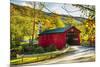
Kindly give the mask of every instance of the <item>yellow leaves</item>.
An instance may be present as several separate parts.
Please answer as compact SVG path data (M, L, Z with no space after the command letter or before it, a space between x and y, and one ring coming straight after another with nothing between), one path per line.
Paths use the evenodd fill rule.
M85 35L83 39L86 41L87 41L89 37L87 36L89 35Z
M86 27L88 27L88 23L86 23Z
M59 28L65 27L65 24L60 20L62 19L57 19L56 26Z
M92 41L95 39L95 36L93 36L91 37Z
M48 28L52 27L52 25L50 21L46 20L45 21L45 26Z
M47 29L55 29L56 25L53 23L49 21L51 20L45 19L44 24L42 26L42 31L46 30Z
M46 30L46 26L42 26L42 31L45 31Z
M61 28L65 27L65 25L63 21L59 18L55 19L56 20L55 24L52 20L52 23L50 20L46 19L45 19L43 23L45 24L42 24L42 31L47 30L45 29L50 29ZM54 19L54 18L53 17L53 19Z
M93 41L95 40L95 35L91 35L90 40Z
M30 36L24 36L24 40L29 40L30 38Z
M53 26L49 29L55 29L56 27L56 25L54 24L51 25Z
M35 30L38 30L39 29L37 24L36 26L35 24Z
M90 17L89 15L88 20L93 20L91 16Z
M65 24L62 22L62 20L59 18L54 20L56 20L56 22L51 21L51 19L45 19L41 22L42 23L42 27L41 28L42 31L45 31L46 29L55 29L55 28L62 28L62 27L65 27ZM38 30L37 28L36 30ZM54 18L53 18L54 19Z
M83 26L85 30L82 31L82 34L85 34L82 36L83 40L88 41L89 40L94 41L95 39L94 40L95 35L94 37L95 33L94 34L95 30L94 27L95 29L95 25L94 20L93 20L90 18L89 18L84 21L84 25Z
M95 28L95 24L93 24L94 29Z
M66 17L66 23L71 23L72 22L72 18L68 17L67 19Z

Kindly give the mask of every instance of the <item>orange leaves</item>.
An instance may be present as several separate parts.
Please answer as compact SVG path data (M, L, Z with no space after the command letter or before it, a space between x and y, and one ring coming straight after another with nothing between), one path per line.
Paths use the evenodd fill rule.
M48 28L52 27L52 25L49 20L45 20L45 26Z
M84 22L87 24L84 24L88 27L95 27L95 20L90 17Z

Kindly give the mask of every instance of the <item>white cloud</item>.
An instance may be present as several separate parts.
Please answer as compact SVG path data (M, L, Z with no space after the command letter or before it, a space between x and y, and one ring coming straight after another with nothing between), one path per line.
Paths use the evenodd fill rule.
M19 5L26 6L28 6L32 8L34 7L30 4L25 2L23 2Z

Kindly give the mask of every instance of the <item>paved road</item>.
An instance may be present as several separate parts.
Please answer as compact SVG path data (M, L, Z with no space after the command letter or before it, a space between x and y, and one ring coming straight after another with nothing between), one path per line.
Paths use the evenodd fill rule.
M37 65L50 64L57 64L66 63L70 63L83 62L95 61L95 48L94 47L90 47L76 46L71 46L72 50L73 48L74 50L66 52L66 53L60 56L53 59L51 59L39 62L34 63L24 64L20 66L17 67L20 67L28 66Z

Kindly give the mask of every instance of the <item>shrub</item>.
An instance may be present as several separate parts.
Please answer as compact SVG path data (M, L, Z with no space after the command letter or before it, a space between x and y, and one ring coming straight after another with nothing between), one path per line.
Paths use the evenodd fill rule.
M21 46L20 45L17 49L17 53L20 54L24 53L23 52L23 47Z
M43 48L39 46L40 47L35 48L34 51L36 53L44 53L45 52Z
M89 46L89 42L88 41L84 41L80 44L84 46Z
M10 58L13 59L17 58L17 56L16 49L11 49L10 53L11 51L11 55Z
M57 51L55 50L57 50L53 44L49 45L49 46L44 48L45 52Z
M30 44L26 44L28 45L24 45L24 54L34 54L43 53L44 51L45 50L41 47L37 45L39 44L33 44L35 45Z

